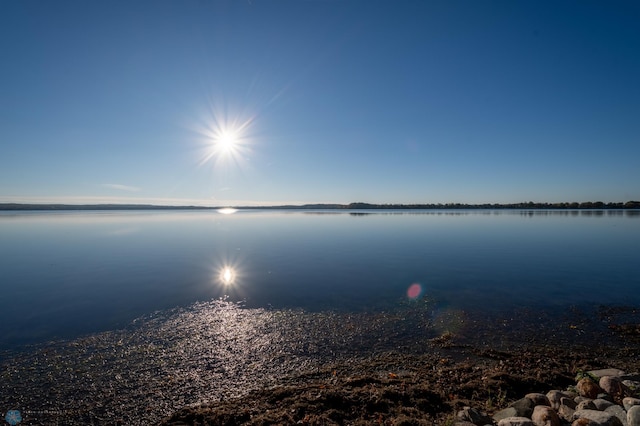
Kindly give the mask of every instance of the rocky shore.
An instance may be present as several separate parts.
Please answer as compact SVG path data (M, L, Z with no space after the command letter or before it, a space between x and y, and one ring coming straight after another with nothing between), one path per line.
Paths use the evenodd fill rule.
M563 426L572 424L577 413L594 408L582 401L576 376L612 367L627 372L640 372L640 311L634 307L562 308L550 312L528 307L497 315L439 308L426 304L409 304L394 311L355 313L288 311L244 308L228 301L212 301L142 319L121 330L108 331L69 341L52 342L19 351L0 351L0 410L19 410L22 414L22 424L55 425L288 425L429 425L452 426L458 422L496 425L507 417L523 417L534 422L535 405L545 406L544 398L534 398L534 407L522 398L542 392ZM626 387L622 393L609 390L596 379L603 392L588 396L603 414L617 409L617 419L624 424L625 398L636 397L636 375L616 375ZM552 389L563 393L556 410L557 400L547 395ZM619 408L605 407L607 397Z
M509 426L560 426L564 425L581 426L640 426L640 401L638 397L640 392L640 373L628 374L621 370L610 368L579 373L576 378L577 384L565 390L551 390L546 393L530 393L489 417L486 413L471 407L466 407L458 412L456 426L481 426L488 425Z
M186 407L161 421L162 426L195 425L264 425L287 424L320 425L360 425L521 426L601 426L640 426L639 374L625 374L620 368L607 368L612 365L632 371L640 371L640 363L635 343L627 347L593 347L578 345L567 347L537 344L505 351L457 344L454 336L446 335L431 341L430 355L411 356L390 352L353 363L343 363L293 378L278 386L252 392L245 397L211 404Z

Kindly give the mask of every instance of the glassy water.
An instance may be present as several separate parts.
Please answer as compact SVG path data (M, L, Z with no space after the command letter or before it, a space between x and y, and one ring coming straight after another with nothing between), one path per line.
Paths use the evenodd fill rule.
M108 212L48 212L0 213L0 348L58 338L68 338L123 327L136 318L158 311L228 296L230 301L243 300L246 307L358 313L397 310L426 299L434 305L470 311L498 311L520 306L548 308L589 305L640 305L640 213L629 211L389 211L362 212L250 210L225 215L214 211Z

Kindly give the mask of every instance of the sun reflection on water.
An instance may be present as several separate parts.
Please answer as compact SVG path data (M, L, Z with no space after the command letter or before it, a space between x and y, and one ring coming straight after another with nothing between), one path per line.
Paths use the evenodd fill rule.
M226 286L228 286L234 284L237 275L235 269L230 266L225 266L221 268L219 275L219 281Z
M226 208L221 208L217 210L217 212L223 214L228 215L233 214L237 212L237 209L229 207L224 207Z

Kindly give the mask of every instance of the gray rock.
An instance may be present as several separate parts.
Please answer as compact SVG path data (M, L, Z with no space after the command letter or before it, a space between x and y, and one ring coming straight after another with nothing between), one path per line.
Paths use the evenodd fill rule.
M530 418L534 408L535 404L530 398L525 397L518 400L511 404L510 407L515 408L516 412L513 416L518 417L526 417Z
M573 426L602 426L594 421L593 421L589 419L583 418L581 418L576 420L570 425Z
M576 396L574 399L574 400L576 403L577 404L583 401L588 400L593 400L592 398L588 398L580 396Z
M593 410L576 410L573 417L575 421L576 420L583 418L590 420L594 422L600 426L622 426L622 424L618 418L613 414L601 411Z
M574 404L574 408L561 404L557 411L558 412L558 416L567 422L571 422L573 420L573 416L575 412L575 406Z
M534 409L531 419L536 426L560 426L561 424L560 420L557 414L551 407L542 405L537 405Z
M640 382L640 373L636 373L631 373L625 374L619 377L624 381L625 380Z
M607 401L614 402L612 396L606 393L599 393L596 399L602 399Z
M601 378L605 376L622 376L626 374L624 371L614 368L606 368L608 369L593 370L588 372L588 374L590 374L599 378Z
M516 408L514 407L509 407L495 413L493 416L493 420L497 423L498 423L502 420L507 418L520 417L527 417L525 416L518 416L518 412Z
M498 422L498 426L537 426L533 423L531 419L524 417L510 417L502 419Z
M628 410L627 415L627 422L628 426L640 426L640 405L635 405L637 406L633 406Z
M458 419L463 421L467 421L472 423L476 425L481 425L490 424L493 422L492 418L481 412L473 408L469 407L465 407L460 411L458 413Z
M604 376L600 378L599 384L600 388L610 395L616 400L621 400L628 392L628 388L624 385L622 381L619 377L611 376Z
M577 403L572 399L563 397L560 401L560 405L563 406L563 405L575 410L577 406Z
M564 398L568 398L572 396L569 393L558 390L550 390L546 395L550 403L550 406L556 410L558 409L561 404L561 399Z
M575 409L578 410L598 410L598 409L594 403L593 400L584 400L577 404L577 405Z
M525 398L527 398L531 399L534 403L534 405L540 405L551 406L551 404L547 396L541 393L530 393L525 395Z
M640 381L632 380L623 380L623 384L632 390L640 390Z
M454 426L476 426L475 424L468 421L456 421L454 424Z
M608 400L600 398L599 398L592 401L597 410L602 411L603 411L609 407L616 405L612 402Z
M620 406L615 404L608 407L604 410L605 412L610 413L614 415L619 419L623 426L628 426L627 418L627 414L625 410Z
M629 411L628 410L633 406L640 405L640 399L631 397L627 397L622 400L625 410Z

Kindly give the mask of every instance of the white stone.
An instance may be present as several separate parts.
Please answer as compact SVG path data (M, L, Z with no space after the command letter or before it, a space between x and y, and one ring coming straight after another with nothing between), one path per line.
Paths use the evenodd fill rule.
M498 422L498 426L537 426L532 421L532 420L525 417L509 417L503 419Z
M531 419L535 425L540 426L560 426L561 422L557 414L551 407L543 405L537 405L534 409Z
M604 411L608 413L610 413L614 415L619 419L623 426L628 426L627 418L627 414L625 410L620 406L614 404L614 405L607 407Z
M627 411L632 407L638 405L640 405L640 399L631 397L627 397L623 399L623 404L626 411L627 409Z
M637 406L633 406L628 410L627 415L627 422L628 426L640 426L640 405L635 405Z
M594 370L587 372L590 374L599 378L601 378L605 376L621 376L627 374L623 371L615 368L608 368L606 369Z
M593 421L598 424L602 426L621 426L622 424L620 420L613 414L606 412L594 410L576 410L572 419L576 420L581 418L585 418Z

